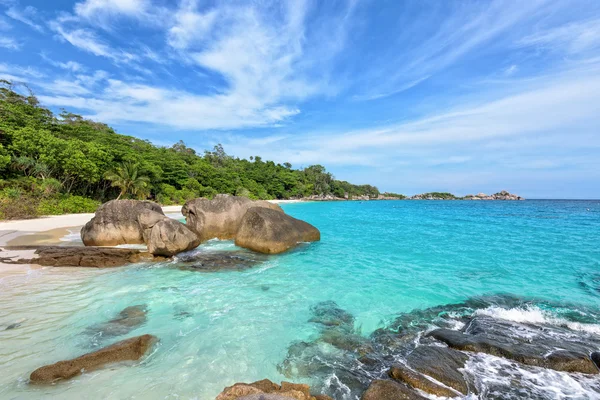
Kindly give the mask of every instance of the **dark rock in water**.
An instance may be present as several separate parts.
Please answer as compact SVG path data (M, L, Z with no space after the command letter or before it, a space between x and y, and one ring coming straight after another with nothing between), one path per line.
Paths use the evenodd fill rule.
M96 247L84 247L76 246L72 247L54 246L40 246L35 252L39 257L31 259L21 259L17 263L38 264L36 265L59 267L84 267L101 268L122 266L133 263L144 262L158 262L167 260L163 257L155 257L148 253L136 249L118 248Z
M406 386L391 380L374 380L362 396L360 400L425 400L426 398L418 394Z
M350 333L335 329L327 329L320 336L319 340L329 344L339 349L347 351L356 352L359 356L363 356L373 352L373 348L370 344L369 340L360 335Z
M144 305L137 305L135 306L131 306L124 309L119 313L117 317L105 323L91 327L87 330L95 335L99 335L102 337L111 337L124 335L144 324L147 320L147 307Z
M354 321L354 317L349 313L341 308L332 300L321 302L310 308L313 315L309 322L320 324L326 327L342 327L348 329L353 329Z
M262 285L261 288L262 291L266 291L270 290L270 287L266 285Z
M590 374L597 374L598 370L590 358L590 344L583 343L583 338L573 340L555 339L561 334L565 337L569 332L567 328L544 326L541 330L539 326L499 320L488 317L475 317L463 332L446 329L440 329L430 332L429 336L433 337L458 350L473 352L481 352L513 360L528 365L568 372L578 372Z
M459 352L448 348L436 346L420 346L408 355L407 360L408 364L417 371L423 374L427 375L465 395L468 393L468 387L459 369L463 368L469 356Z
M591 359L598 368L600 369L600 352L593 352L590 357Z
M424 375L412 370L405 366L399 364L393 366L388 373L391 378L408 384L410 387L421 390L427 393L433 394L437 396L448 397L455 397L459 393L433 382Z
M247 251L224 251L220 252L203 252L184 256L180 258L180 262L176 264L179 269L190 270L202 272L210 272L236 270L240 271L254 267L262 263L267 259L263 256L254 254Z
M298 384L287 382L282 382L280 386L266 379L265 379L252 383L237 383L232 386L225 388L216 398L216 400L234 400L238 399L251 400L288 400L292 399L301 400L332 400L327 396L319 395L315 396L311 395L309 386L305 384Z
M13 323L7 326L5 330L10 330L15 329L21 326L23 324L18 322L17 323Z
M39 368L30 374L30 382L39 384L52 383L64 379L69 379L82 373L82 371L92 371L100 368L108 364L124 361L135 361L140 359L157 340L157 338L151 335L144 335L127 339L91 353L86 354L72 360L62 361Z

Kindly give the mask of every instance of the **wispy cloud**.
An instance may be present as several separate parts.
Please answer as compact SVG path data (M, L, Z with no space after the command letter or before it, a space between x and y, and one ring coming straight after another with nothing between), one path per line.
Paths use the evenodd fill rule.
M11 50L16 50L20 49L21 45L17 40L10 37L2 36L0 36L0 48L3 48Z
M557 51L566 52L570 54L579 54L599 49L600 47L600 18L586 20L568 23L540 31L524 37L519 43L522 46L536 46L551 51Z
M6 15L13 19L23 23L29 26L42 34L45 30L43 26L34 21L39 18L38 12L36 8L32 6L28 6L22 9L18 8L18 6L12 6L6 11Z

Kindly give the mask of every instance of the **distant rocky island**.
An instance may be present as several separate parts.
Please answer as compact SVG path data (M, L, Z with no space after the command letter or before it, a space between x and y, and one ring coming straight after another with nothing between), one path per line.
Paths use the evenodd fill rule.
M463 197L457 196L451 193L445 192L431 192L419 194L409 197L400 194L392 193L385 193L370 197L369 195L355 196L351 196L337 197L329 194L327 195L315 195L303 198L300 200L309 201L346 201L351 200L358 201L381 200L525 200L524 198L515 194L512 194L504 190L497 193L490 195L483 193L479 193L476 195L469 194Z
M434 192L426 193L415 195L409 198L411 200L525 200L524 198L515 194L512 194L504 190L497 193L490 195L484 193L480 193L476 195L469 194L463 197L459 197L447 192Z

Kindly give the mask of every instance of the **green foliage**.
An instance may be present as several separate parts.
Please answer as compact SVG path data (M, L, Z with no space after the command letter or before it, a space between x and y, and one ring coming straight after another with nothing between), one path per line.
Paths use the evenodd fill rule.
M149 190L149 185L150 179L146 176L141 175L139 171L138 165L129 162L125 162L106 174L106 179L110 181L112 186L120 189L120 192L117 198L118 199L123 195L131 194L132 196L141 197L146 197Z
M80 196L66 195L58 198L41 199L37 208L37 213L40 215L55 215L81 213L94 213L100 204L101 202Z
M18 86L6 81L0 81L0 171L3 181L0 181L0 218L9 218L61 213L91 211L99 203L124 196L141 199L149 198L164 204L179 204L196 197L211 198L218 193L235 194L253 199L278 199L299 198L313 195L364 196L376 197L380 192L371 185L353 185L344 181L338 181L321 165L310 166L304 169L293 169L290 163L277 164L257 156L248 160L231 157L220 144L210 151L198 153L181 141L170 147L158 147L145 140L117 133L105 124L88 120L78 115L64 111L57 116L42 106L26 86Z

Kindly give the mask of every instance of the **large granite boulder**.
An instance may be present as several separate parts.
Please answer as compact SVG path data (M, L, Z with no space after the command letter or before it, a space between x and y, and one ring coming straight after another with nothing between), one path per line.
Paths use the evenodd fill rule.
M148 201L126 200L113 200L101 205L96 212L95 216L81 229L81 236L83 243L87 246L114 246L122 244L144 244L143 232L138 220L139 215L146 210L150 210L160 214L164 214L161 208L158 204Z
M149 253L169 257L184 251L190 250L196 247L200 244L200 239L196 233L190 230L187 226L176 220L168 218L162 214L149 210L145 210L139 217L139 223L142 230L143 238L147 245Z
M280 206L264 201L253 201L247 198L221 194L216 196L211 200L203 198L194 199L185 203L182 209L182 212L186 219L186 223L189 228L198 234L202 242L213 238L224 239L233 239L236 235L242 219L250 207L264 207L284 213Z
M39 368L30 374L30 382L43 384L55 382L59 380L72 378L82 373L82 371L92 371L100 368L108 364L124 361L135 361L140 359L157 340L156 336L144 335L124 340L94 352L69 360L59 362Z
M247 248L254 251L270 254L276 254L286 251L302 242L320 241L320 233L318 229L311 225L281 212L272 209L261 207L253 207L248 210L241 221L239 229L235 237L235 244L241 247Z

